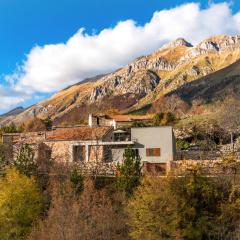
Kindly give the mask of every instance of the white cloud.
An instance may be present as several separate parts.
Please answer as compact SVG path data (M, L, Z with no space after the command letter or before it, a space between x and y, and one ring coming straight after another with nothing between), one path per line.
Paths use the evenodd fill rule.
M167 42L175 39L179 37L183 37L194 44L212 35L221 34L238 34L240 30L240 12L234 15L231 11L231 7L228 3L211 4L207 9L201 9L200 4L194 3L185 4L172 9L155 12L151 20L142 27L132 20L123 21L118 23L114 28L108 28L103 30L97 34L89 35L82 28L65 43L62 43L35 47L31 50L26 59L17 71L11 75L7 76L7 80L14 83L14 88L19 91L36 92L53 92L69 85L80 81L87 77L93 76L97 74L109 72L122 66L128 63L136 57L147 54L158 48Z
M0 85L0 94L1 98L0 105L0 110L6 110L10 108L14 107L17 105L21 104L27 100L30 96L28 96L24 93L22 92L18 92L8 88L4 87Z

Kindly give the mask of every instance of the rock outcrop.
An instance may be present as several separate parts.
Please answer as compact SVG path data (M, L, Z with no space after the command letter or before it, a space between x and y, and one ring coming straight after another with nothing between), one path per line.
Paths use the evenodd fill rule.
M179 88L187 83L192 82L230 65L240 59L240 36L230 36L222 35L209 38L194 46L182 38L180 38L162 47L150 55L141 57L130 63L126 66L112 73L96 77L91 80L84 81L61 91L45 101L34 106L17 115L13 120L17 122L22 122L35 115L43 118L49 115L56 118L80 106L97 105L105 105L106 103L114 108L119 106L116 102L124 101L127 110L138 108L150 103L155 100L161 95L166 94Z

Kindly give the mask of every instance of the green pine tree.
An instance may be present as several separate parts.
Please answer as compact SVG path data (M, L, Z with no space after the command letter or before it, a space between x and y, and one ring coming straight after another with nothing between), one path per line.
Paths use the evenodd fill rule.
M123 164L118 166L119 175L117 181L118 188L123 191L127 193L126 194L130 196L133 192L135 188L139 185L140 181L141 173L141 160L139 156L134 149L133 149L127 148L129 149L126 149L123 156L124 160Z
M43 120L43 122L47 131L50 131L52 128L53 123L49 115L47 118Z

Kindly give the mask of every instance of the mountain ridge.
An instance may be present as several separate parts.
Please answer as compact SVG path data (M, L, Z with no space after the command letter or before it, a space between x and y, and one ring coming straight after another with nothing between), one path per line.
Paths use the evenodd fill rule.
M176 90L186 84L197 80L227 67L236 62L240 59L240 35L233 36L223 35L207 38L195 46L194 46L183 38L179 38L163 46L156 51L149 55L140 57L123 67L111 73L101 76L97 76L86 81L70 86L55 94L48 99L31 107L23 112L14 117L13 122L20 123L26 121L26 119L32 118L34 114L40 118L44 118L49 115L56 120L61 118L72 111L78 109L80 118L89 112L104 111L115 108L124 113L138 109L150 104L160 97Z
M13 109L12 109L5 113L0 115L0 118L9 116L13 116L18 114L23 111L24 111L24 108L22 106L18 106L20 107L17 107Z

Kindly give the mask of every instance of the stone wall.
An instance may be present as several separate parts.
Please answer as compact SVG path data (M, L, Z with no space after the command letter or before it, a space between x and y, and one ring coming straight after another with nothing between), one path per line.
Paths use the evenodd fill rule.
M177 154L175 160L203 160L207 159L216 160L221 160L223 156L228 155L233 153L232 145L230 144L227 144L220 146L219 150L214 150L206 151L198 149L199 150L187 150L177 151ZM234 146L234 153L237 159L240 160L240 146L238 142L236 142Z
M87 175L105 176L116 176L117 172L117 165L115 162L103 163L99 163L91 161L90 161L88 162L78 163L74 166L78 167L79 170L82 174Z
M176 160L203 160L207 159L216 160L221 159L222 153L219 151L211 151L193 150L183 150L181 151L177 151L177 153L175 159Z
M108 154L104 150L104 146L87 145L90 143L85 142L65 141L51 141L47 142L46 140L45 144L52 150L52 156L51 154L52 159L57 161L60 162L73 162L73 146L77 146L80 145L85 146L84 157L84 162L86 162L87 161L85 155L88 147L88 160L89 162L93 162L104 161L107 156L105 155Z
M89 146L89 161L94 162L103 161L105 156L104 149L104 147L102 146Z
M72 145L70 142L66 141L58 141L54 142L45 142L44 144L49 147L50 150L51 148L51 158L59 162L66 162L71 161L72 157Z
M46 141L45 132L29 132L25 133L3 134L3 143L7 146L7 150L8 158L9 159L14 161L16 158L22 145L27 144L31 147L34 153L36 160L41 154L41 157L48 156L50 151L52 159L61 162L67 162L65 161L72 162L73 160L73 146L81 145L88 146L89 152L88 151L89 161L95 161L97 160L102 161L105 157L105 152L103 146L91 146L95 141ZM113 141L113 132L110 132L104 137L104 141ZM96 141L96 145L101 143L101 141ZM84 158L86 161L85 156L86 154L84 154ZM39 145L43 145L40 148Z
M6 145L8 149L8 157L10 160L15 160L19 152L22 145L26 144L30 145L30 146L33 151L35 155L35 158L38 158L38 148L39 144L43 142L45 138L45 133L43 132L27 132L29 133L24 133L18 134L20 133L12 134L7 134L3 135L3 143L6 144Z
M178 161L170 161L168 162L166 167L167 171L167 173L173 173L180 174L195 167L200 167L202 172L206 174L212 174L216 175L229 174L234 172L234 168L236 164L236 163L230 163L226 164L221 160L182 160ZM239 166L240 161L237 163Z

